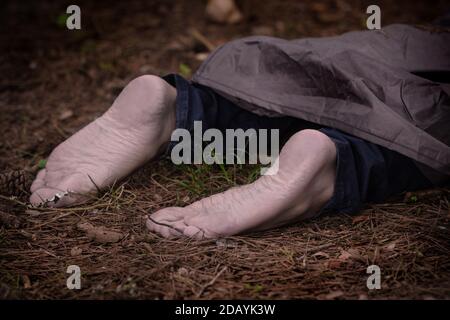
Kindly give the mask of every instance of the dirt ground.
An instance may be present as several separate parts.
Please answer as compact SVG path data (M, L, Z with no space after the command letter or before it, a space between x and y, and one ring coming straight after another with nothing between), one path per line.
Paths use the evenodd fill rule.
M369 205L357 216L335 214L305 223L260 233L217 240L167 240L148 232L142 222L145 215L165 206L184 205L232 186L247 183L255 178L255 167L173 166L167 158L148 165L84 206L66 209L32 209L26 207L27 193L14 197L0 195L0 212L3 216L0 228L0 299L104 299L113 298L136 299L365 299L405 298L418 299L450 299L450 229L449 189L442 189L399 196L384 204ZM205 1L76 1L82 11L82 31L68 31L60 19L70 1L1 1L0 10L0 172L36 169L56 145L104 112L127 82L140 74L177 72L189 77L211 49L231 39L256 34L294 38L308 36L327 36L365 28L366 8L372 1L341 0L311 1L237 1L246 19L237 25L221 25L210 22L204 16ZM428 24L445 11L447 2L411 1L377 1L382 11L382 24L399 23ZM68 265L80 265L82 277L82 290L69 290L66 286ZM368 290L366 268L374 263L381 268L381 290ZM92 237L79 223L88 223L117 232L107 239Z

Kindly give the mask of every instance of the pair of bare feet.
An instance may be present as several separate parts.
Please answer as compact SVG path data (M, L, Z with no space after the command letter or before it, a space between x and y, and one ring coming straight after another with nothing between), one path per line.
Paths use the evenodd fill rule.
M105 188L122 179L150 160L158 156L170 139L171 134L175 127L175 112L176 90L159 77L153 76L142 76L129 83L106 113L55 148L48 159L46 168L40 171L32 185L30 202L36 205L44 203L51 206L68 206L86 201L88 195ZM197 238L212 238L237 234L249 231L267 229L310 217L319 211L332 196L334 188L336 150L333 142L324 134L315 130L303 130L292 136L283 148L278 159L279 169L277 175L263 176L251 184L231 189L196 202L183 208L171 207L160 210L150 215L146 223L148 229L167 237L187 236Z

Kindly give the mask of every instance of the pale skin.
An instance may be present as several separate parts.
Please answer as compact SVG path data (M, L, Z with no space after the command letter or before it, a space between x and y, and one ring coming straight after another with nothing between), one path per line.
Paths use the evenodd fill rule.
M128 84L107 112L55 148L48 158L46 168L40 171L32 185L30 202L35 205L44 204L59 207L79 204L88 200L89 195L106 188L126 177L147 162L159 156L169 141L172 132L175 128L175 112L176 90L159 77L147 75L139 77ZM306 129L298 132L291 137L281 150L279 158L279 171L273 175L262 176L251 184L233 188L221 193L205 198L185 207L169 207L149 214L146 223L149 230L168 238L185 236L199 239L223 237L258 230L264 230L312 217L326 204L333 195L336 170L336 149L334 143L324 134L319 131Z

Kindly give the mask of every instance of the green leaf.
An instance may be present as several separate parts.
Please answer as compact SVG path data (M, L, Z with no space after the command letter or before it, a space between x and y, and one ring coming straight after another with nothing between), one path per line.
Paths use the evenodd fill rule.
M263 286L259 284L251 285L253 284L245 283L244 286L244 288L252 291L256 293L258 293L262 291L263 290Z
M185 77L189 77L190 76L192 71L190 67L186 64L182 63L180 63L179 67L179 71L181 75Z
M46 165L47 161L48 160L42 159L41 159L38 164L38 168L40 169L44 169Z
M62 14L61 14L57 17L56 21L57 25L61 27L65 27L66 25L67 17L68 19L69 15L65 13Z

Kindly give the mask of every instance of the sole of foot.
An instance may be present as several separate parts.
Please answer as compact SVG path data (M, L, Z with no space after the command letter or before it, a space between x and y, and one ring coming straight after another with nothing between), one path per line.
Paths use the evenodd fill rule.
M173 207L162 209L149 216L146 224L149 230L168 238L185 236L199 239L223 237L253 231L269 229L304 219L313 217L325 204L333 196L336 171L336 148L331 139L319 131L315 130L303 130L292 136L282 150L278 159L279 163L279 170L275 175L263 176L251 184L233 188L225 192L208 197L183 208Z
M38 173L31 187L31 193L30 202L34 205L44 205L59 207L68 206L82 203L92 198L97 192L110 186L127 176L135 170L156 156L170 139L170 135L175 126L175 110L176 90L159 77L149 75L140 77L130 82L124 89L107 112L56 147L50 155L45 168Z

